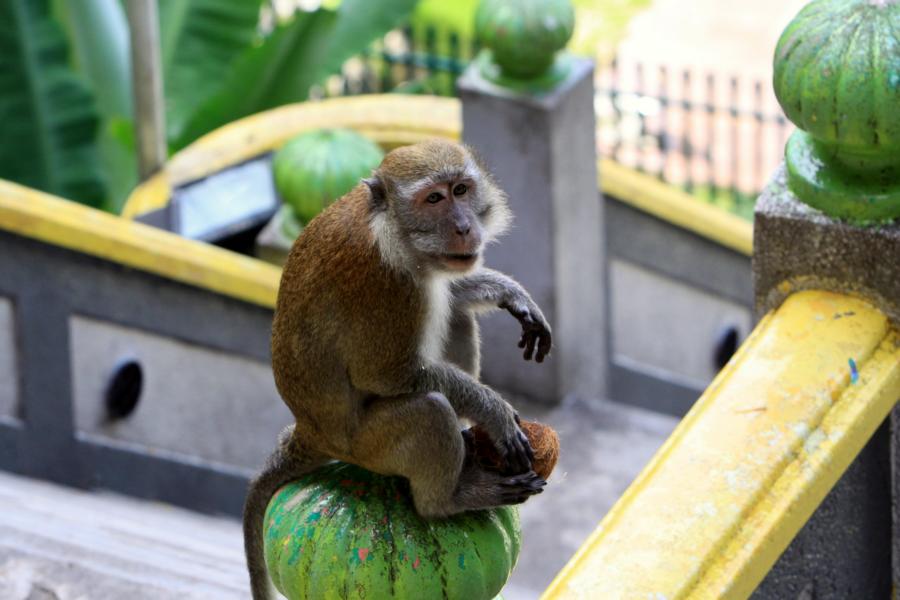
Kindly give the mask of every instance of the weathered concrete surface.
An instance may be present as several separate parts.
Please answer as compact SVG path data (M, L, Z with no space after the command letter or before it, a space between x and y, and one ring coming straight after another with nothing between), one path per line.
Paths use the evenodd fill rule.
M755 296L757 312L763 314L778 305L792 292L802 289L824 289L857 295L874 303L896 323L900 323L900 277L897 272L900 261L900 224L865 228L851 225L835 220L804 204L787 188L785 167L781 165L757 202L754 223L754 252L753 263Z
M616 403L595 400L590 402L572 401L552 409L511 399L524 418L544 422L554 427L560 435L561 449L559 461L544 491L521 506L520 513L523 531L523 545L517 566L503 593L505 600L532 600L538 597L586 539L675 427L678 419L657 413Z
M205 516L162 504L106 494L84 492L0 473L0 598L12 600L119 600L244 599L248 597L240 525L234 520ZM549 423L559 431L562 445L560 460L545 492L521 506L524 543L516 570L502 595L508 600L534 600L595 527L677 423L674 418L609 402L573 403L554 408L525 404L512 399L524 417Z
M718 336L727 328L734 327L743 341L752 329L752 316L748 308L672 278L622 260L612 260L610 264L610 300L611 352L616 362L631 361L665 371L671 376L685 378L692 386L703 390L720 369L714 362L714 352ZM621 400L628 402L632 400L626 397Z
M0 598L7 600L206 600L212 598L224 600L247 599L249 586L243 560L240 525L229 519L208 517L162 504L97 493L87 493L0 472Z
M676 416L683 416L701 395L710 380L715 345L726 328L736 326L741 342L749 332L753 302L751 261L749 256L640 210L610 196L605 196L605 231L610 269L610 362L608 398ZM640 273L638 277L620 277L623 265L627 271ZM679 301L673 303L669 294L674 288ZM640 285L649 279L662 286Z
M134 442L151 449L160 449L223 464L255 470L272 451L273 441L292 417L277 393L270 367L267 363L103 321L76 316L70 319L72 379L76 430L116 440ZM144 376L142 393L134 413L118 421L108 422L104 401L105 386L116 365L125 358L140 363Z
M505 315L495 314L483 319L483 347L494 349L482 355L482 374L486 382L550 404L559 402L567 393L577 393L584 397L604 397L606 384L605 277L603 230L603 203L598 200L592 79L593 67L589 61L578 60L568 79L546 95L517 94L484 81L474 65L458 80L463 114L463 140L483 155L502 188L508 192L514 219L511 231L487 251L487 264L517 278L541 305L554 330L555 349L549 361L539 368L517 359L518 325Z

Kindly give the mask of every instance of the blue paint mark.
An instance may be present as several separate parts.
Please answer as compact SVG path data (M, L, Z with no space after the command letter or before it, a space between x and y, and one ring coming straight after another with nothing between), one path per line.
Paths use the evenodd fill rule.
M848 359L850 369L851 381L852 384L856 384L859 379L859 375L857 365L853 357Z

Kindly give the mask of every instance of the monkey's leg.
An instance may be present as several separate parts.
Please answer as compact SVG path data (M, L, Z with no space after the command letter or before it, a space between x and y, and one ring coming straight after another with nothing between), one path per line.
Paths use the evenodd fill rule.
M477 380L480 374L480 341L478 325L474 315L467 309L455 309L451 316L448 337L444 353L444 358L468 373Z
M456 413L442 394L432 392L424 395L381 398L370 401L353 436L355 444L352 462L378 473L403 476L409 480L414 503L418 513L426 517L444 516L468 510L480 509L522 502L529 496L540 492L545 482L532 471L512 477L483 469L472 460L466 460L464 441L459 427Z
M245 552L250 579L253 600L268 600L273 597L264 557L264 542L263 534L265 510L274 493L283 485L329 462L329 458L323 454L304 448L294 436L294 426L292 425L283 430L279 436L277 448L267 460L262 472L251 481L243 511L243 524Z

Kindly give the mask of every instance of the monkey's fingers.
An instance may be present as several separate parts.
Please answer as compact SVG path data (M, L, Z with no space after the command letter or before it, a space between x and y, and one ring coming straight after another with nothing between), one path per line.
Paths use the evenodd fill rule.
M513 438L504 442L500 452L506 464L506 472L513 473L523 473L531 470L533 452L530 447L526 437L523 442L521 431Z
M550 332L544 332L540 337L537 353L535 360L539 363L543 362L543 360L550 352L552 345L552 340Z
M526 334L527 338L524 354L524 360L531 360L534 354L535 346L537 342L537 334L534 332L530 332Z

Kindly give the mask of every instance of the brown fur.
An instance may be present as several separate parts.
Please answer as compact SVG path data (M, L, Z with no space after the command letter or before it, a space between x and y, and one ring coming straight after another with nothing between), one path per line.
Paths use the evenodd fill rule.
M244 512L244 538L254 600L270 597L262 549L263 516L270 497L281 485L333 459L350 462L379 473L407 477L419 514L433 518L462 511L522 502L545 484L530 468L533 455L515 411L498 393L478 381L478 332L473 307L504 307L522 323L525 358L541 361L550 349L550 328L537 306L519 284L503 274L479 267L482 248L509 221L505 198L467 148L444 141L434 141L389 152L377 172L315 218L295 242L284 268L273 321L272 360L277 389L296 419L294 425L286 429L262 473L251 484ZM466 457L460 417L480 424L508 467L504 473L488 470ZM435 193L442 194L438 202L427 201Z
M272 343L273 369L278 390L297 420L297 433L311 438L314 446L323 431L344 431L349 435L358 419L359 406L347 405L347 395L357 395L360 402L366 393L388 397L402 391L402 383L415 368L421 323L425 314L424 293L409 274L391 269L382 261L369 226L369 191L361 184L313 220L294 245L284 269L275 312ZM322 449L336 457L351 457L353 441L345 435L326 436ZM357 340L370 340L369 352L360 352L356 345ZM299 365L315 365L315 369L298 367Z

